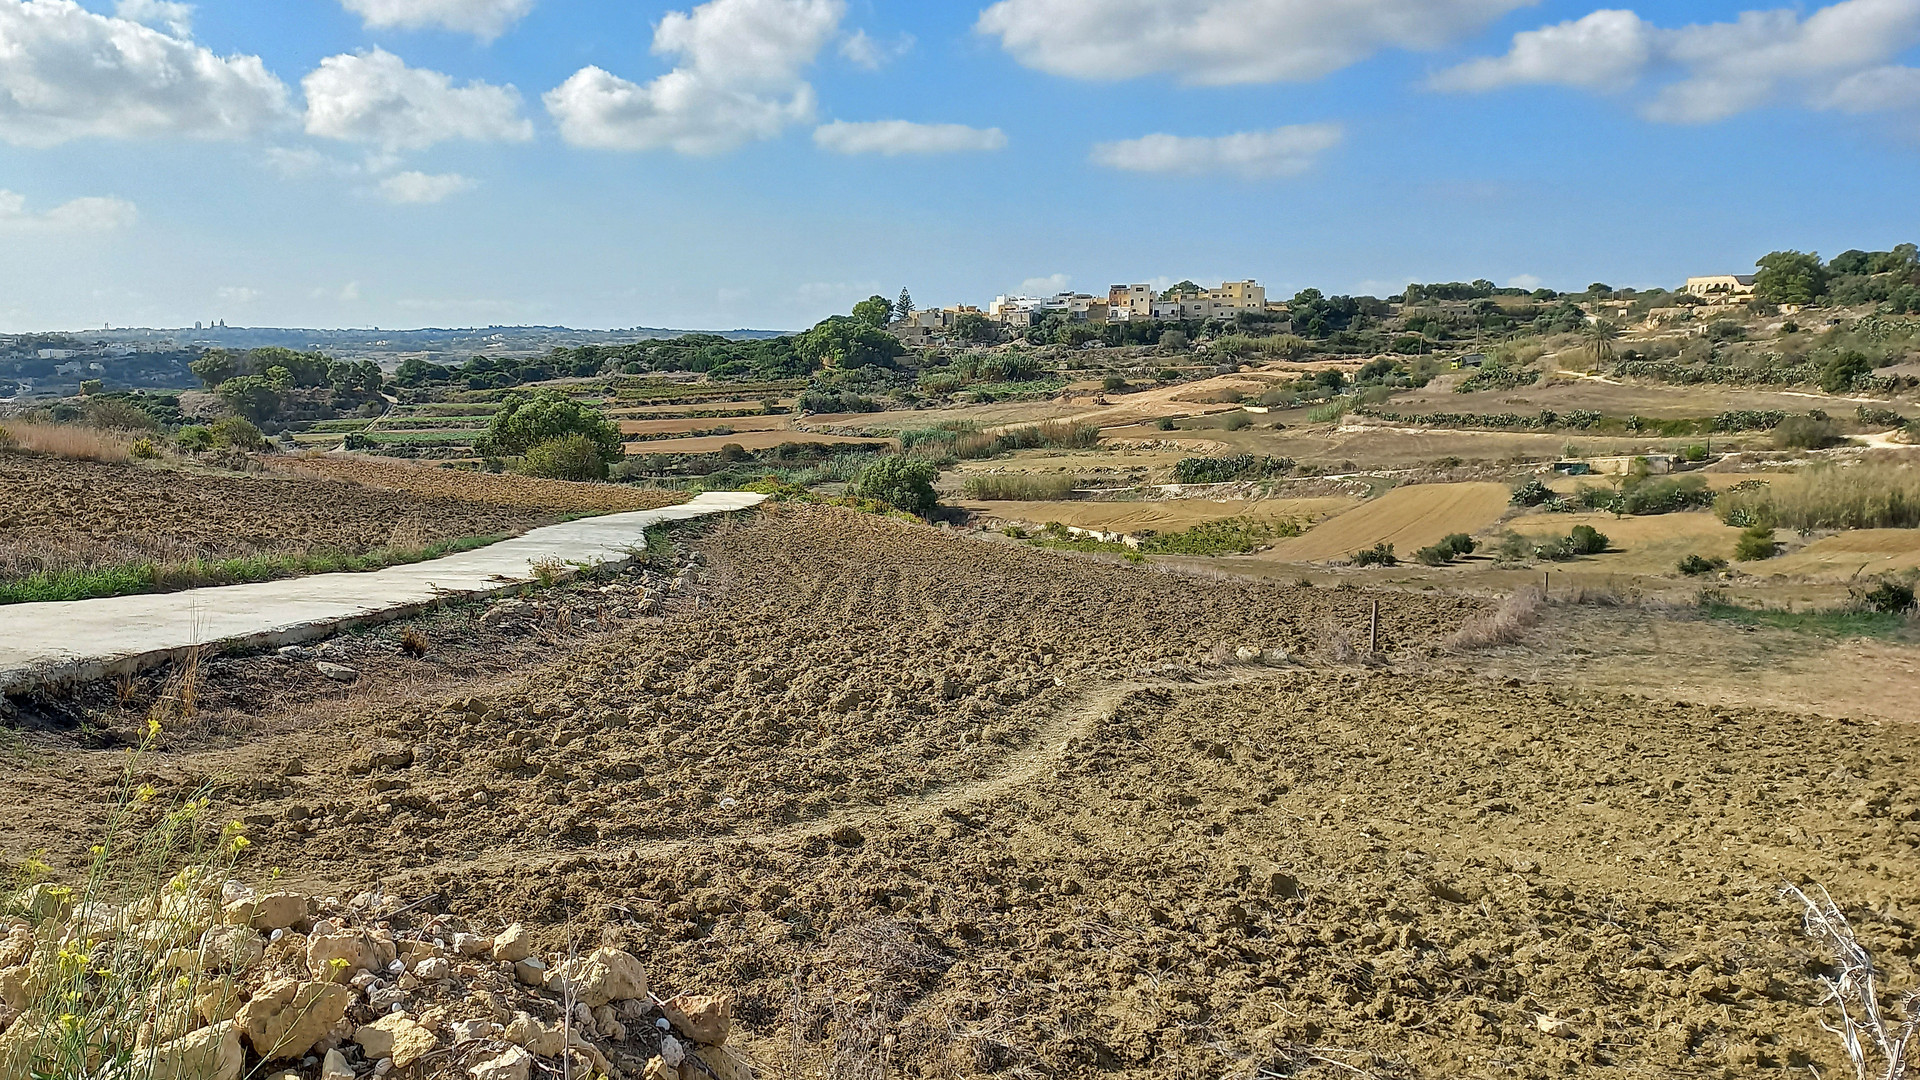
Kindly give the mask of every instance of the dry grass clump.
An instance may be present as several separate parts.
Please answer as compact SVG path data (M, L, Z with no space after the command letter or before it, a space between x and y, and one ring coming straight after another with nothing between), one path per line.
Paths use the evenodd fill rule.
M0 450L12 449L67 458L108 462L125 462L133 457L134 437L127 432L106 430L77 424L46 424L11 420L0 426Z
M1832 1006L1840 1018L1837 1028L1823 1017L1819 1022L1824 1030L1839 1037L1860 1080L1904 1080L1909 1076L1913 1049L1920 1034L1920 993L1910 993L1903 999L1904 1024L1883 1015L1877 973L1869 952L1857 941L1852 926L1824 888L1816 887L1819 897L1790 884L1783 887L1782 896L1801 910L1806 937L1830 957L1833 974L1819 976L1826 995L1820 1006Z
M1538 621L1546 597L1538 587L1528 586L1513 593L1494 612L1470 619L1448 640L1448 647L1456 651L1470 651L1514 643Z
M1051 501L1067 498L1074 488L1077 479L1070 475L985 474L969 477L964 484L964 494L967 498L989 501Z
M1845 466L1824 464L1773 479L1763 487L1725 492L1715 502L1715 513L1726 523L1741 526L1764 522L1779 528L1802 530L1833 529L1920 528L1920 468L1889 462L1870 462Z

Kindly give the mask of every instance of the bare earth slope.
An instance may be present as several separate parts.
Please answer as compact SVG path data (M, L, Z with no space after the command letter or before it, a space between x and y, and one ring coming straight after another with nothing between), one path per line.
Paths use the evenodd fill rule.
M1339 638L1363 627L1373 594L1194 579L942 536L929 529L836 511L780 510L702 540L706 560L660 626L635 628L516 681L281 730L238 748L168 753L142 779L172 794L213 779L221 813L250 823L250 858L294 881L347 890L373 884L488 926L523 918L553 947L570 932L604 932L644 956L662 984L734 987L737 1043L776 1075L988 1076L1720 1076L1845 1067L1807 1004L1818 995L1792 913L1773 896L1780 878L1819 878L1844 900L1895 989L1913 987L1920 814L1902 785L1920 748L1914 730L1422 673L1421 655L1482 606L1459 598L1382 594L1382 647L1413 674L1338 666ZM118 759L115 754L33 755L0 778L0 799L37 823L5 841L83 852ZM1314 667L1233 662L1238 647L1328 654Z

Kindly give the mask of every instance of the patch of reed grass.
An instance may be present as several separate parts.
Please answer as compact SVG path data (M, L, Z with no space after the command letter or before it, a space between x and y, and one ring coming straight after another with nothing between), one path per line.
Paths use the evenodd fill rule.
M1053 501L1069 497L1077 482L1075 477L1068 475L984 474L968 477L964 485L963 492L966 498L989 501Z
M1726 523L1741 526L1764 522L1778 528L1810 531L1825 529L1920 528L1920 469L1896 463L1872 462L1846 465L1818 464L1803 471L1774 478L1763 487L1725 492L1714 503L1715 513Z
M1 424L0 449L8 449L68 458L109 462L123 462L132 459L135 434L127 431L113 431L77 424L53 424L8 420Z

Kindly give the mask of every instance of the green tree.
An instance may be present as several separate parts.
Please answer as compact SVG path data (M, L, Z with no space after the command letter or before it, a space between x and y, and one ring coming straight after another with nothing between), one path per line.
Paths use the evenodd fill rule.
M524 455L538 445L570 435L580 435L596 446L603 461L610 463L620 460L625 451L618 426L598 411L554 390L542 390L530 396L522 394L511 394L490 422L484 441L486 453L502 455Z
M993 323L983 314L976 312L964 312L955 318L953 328L954 335L965 341L987 341L994 337Z
M903 287L893 309L895 318L903 320L911 318L916 309L908 288Z
M223 349L210 349L189 364L189 368L208 389L216 389L228 380L240 374L240 360L234 353Z
M798 336L795 343L796 353L814 367L829 366L851 369L872 366L892 366L892 361L904 351L904 346L891 334L868 322L844 316L833 316Z
M1163 300L1172 300L1182 296L1198 295L1204 292L1202 288L1190 280L1183 280L1163 292L1159 298Z
M1755 298L1766 303L1805 305L1813 303L1826 293L1828 274L1817 253L1804 253L1789 250L1771 253L1757 261L1758 272L1755 276Z
M1596 367L1611 363L1615 357L1614 343L1621 335L1620 328L1611 321L1604 319L1595 319L1587 327L1584 334L1587 340L1589 352Z
M1777 554L1778 545L1775 539L1774 528L1771 522L1759 521L1743 530L1736 544L1735 558L1741 561L1758 561L1772 558Z
M604 480L608 474L608 462L603 453L603 448L594 438L576 433L545 440L534 445L525 452L520 471L529 476L576 481Z
M924 517L937 506L937 497L932 485L940 470L931 462L898 456L889 456L876 461L860 473L855 492L859 496L884 502L900 510Z
M242 375L225 380L218 385L217 393L237 415L251 421L258 422L270 419L277 415L283 406L283 392L291 383L277 383L267 376L257 375Z
M1820 380L1821 388L1828 393L1837 395L1850 392L1858 378L1871 375L1874 369L1871 361L1862 352L1847 350L1828 359L1821 365Z
M859 322L875 328L884 328L892 318L893 304L882 296L875 295L854 305L852 312L853 319Z

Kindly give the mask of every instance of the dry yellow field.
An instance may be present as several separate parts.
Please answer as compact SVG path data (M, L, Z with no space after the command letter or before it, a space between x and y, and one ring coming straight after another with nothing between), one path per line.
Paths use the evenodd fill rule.
M1821 408L1836 416L1851 415L1857 403L1852 399L1797 391L1789 392L1714 386L1687 386L1621 383L1608 380L1567 376L1548 379L1534 386L1460 394L1452 391L1461 376L1450 374L1425 387L1394 395L1383 407L1396 412L1527 413L1546 408L1561 412L1587 408L1615 416L1639 415L1650 418L1673 419L1706 417L1733 410L1775 410L1792 413Z
M1779 576L1834 577L1844 578L1920 568L1920 529L1874 529L1847 532L1823 538L1799 550L1766 562L1742 564L1742 569L1755 574Z
M708 401L692 404L617 407L607 410L609 416L620 419L655 417L674 417L693 412L714 412L739 411L745 413L757 412L763 408L763 402L756 400L728 400L724 401ZM777 403L784 406L792 406L792 399L781 399Z
M1307 562L1339 558L1383 542L1392 543L1400 553L1409 554L1452 533L1479 534L1500 520L1509 505L1510 490L1498 482L1404 486L1328 520L1298 539L1284 541L1259 557L1264 561Z
M760 431L783 430L789 427L787 416L769 416L753 416L712 418L680 418L644 420L624 419L618 421L622 434L647 434L652 435L711 430L723 426L738 431Z
M1616 518L1609 513L1539 514L1516 519L1508 524L1513 532L1535 539L1568 534L1573 527L1587 524L1609 537L1610 551L1581 560L1596 569L1625 574L1675 574L1678 561L1690 553L1712 558L1732 559L1740 530L1725 525L1708 512L1684 512L1667 514Z
M674 439L661 439L626 444L627 456L694 453L713 453L730 444L749 449L765 449L788 444L851 444L877 446L888 445L888 441L790 430L765 430L761 431L745 431L730 435Z
M1114 532L1135 533L1150 529L1159 532L1176 532L1201 524L1238 517L1248 517L1263 521L1296 520L1306 525L1342 513L1357 505L1360 500L1338 497L1290 499L1236 500L1185 499L1125 502L1061 501L1029 502L964 501L958 504L977 514L1002 520L1043 524L1056 521L1070 526Z

